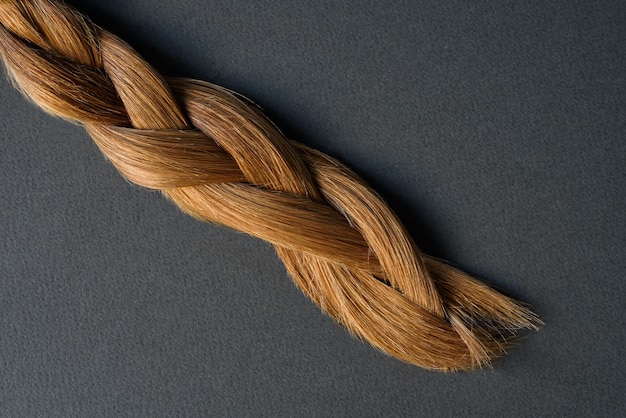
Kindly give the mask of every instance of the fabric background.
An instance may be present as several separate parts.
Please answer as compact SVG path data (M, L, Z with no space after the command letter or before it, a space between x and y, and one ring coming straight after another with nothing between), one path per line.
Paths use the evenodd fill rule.
M48 116L23 99L6 80L0 81L0 416L619 416L626 407L625 386L626 114L626 2L437 1L254 1L76 0L71 2L102 26L123 37L165 75L195 77L223 85L254 99L289 136L337 157L369 181L398 213L423 251L451 261L512 296L530 303L547 325L538 333L532 333L491 369L467 373L441 374L406 365L352 338L301 295L268 244L219 226L202 224L182 214L160 195L127 183L101 155L81 127Z

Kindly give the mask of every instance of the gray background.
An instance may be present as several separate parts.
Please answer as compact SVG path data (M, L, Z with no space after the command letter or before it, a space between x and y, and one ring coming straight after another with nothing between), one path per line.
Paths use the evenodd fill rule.
M626 11L625 2L428 1L177 1L88 0L72 2L101 25L126 39L164 74L206 79L239 91L259 103L289 136L341 159L368 180L397 211L422 249L451 261L511 295L531 303L547 324L489 370L451 374L433 373L401 363L350 337L298 292L268 244L218 226L199 223L182 214L158 194L127 183L101 155L81 128L43 114L4 82L0 82L0 173L0 411L2 416L195 416L618 416L623 414L625 381L626 205L625 82Z

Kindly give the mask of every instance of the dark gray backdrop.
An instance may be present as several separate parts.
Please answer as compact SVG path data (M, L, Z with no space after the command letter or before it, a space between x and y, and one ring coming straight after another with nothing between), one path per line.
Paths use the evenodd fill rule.
M431 373L389 358L353 338L327 318L295 288L268 244L218 226L201 224L180 213L160 195L126 183L104 159L81 128L42 114L2 80L0 171L0 416L173 416L178 415L259 416L617 416L624 412L624 394L626 202L625 85L626 9L623 2L435 1L255 1L75 0L74 4L100 24L123 37L165 74L201 78L235 89L259 103L289 136L340 158L373 184L401 216L419 245L427 252L448 259L510 294L530 303L547 324L489 370L452 374Z

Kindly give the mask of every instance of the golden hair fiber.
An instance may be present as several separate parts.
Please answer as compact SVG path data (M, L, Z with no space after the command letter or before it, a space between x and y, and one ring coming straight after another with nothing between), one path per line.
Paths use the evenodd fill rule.
M0 5L0 51L9 77L23 94L47 112L83 125L105 156L128 180L145 187L159 190L185 212L201 220L222 224L271 242L298 287L338 323L377 348L404 361L425 368L450 371L482 367L506 351L520 329L537 329L542 322L526 307L439 260L422 254L392 211L371 188L339 161L297 142L288 140L256 107L236 93L204 81L188 79L165 79L124 42L70 7L53 0L1 0Z

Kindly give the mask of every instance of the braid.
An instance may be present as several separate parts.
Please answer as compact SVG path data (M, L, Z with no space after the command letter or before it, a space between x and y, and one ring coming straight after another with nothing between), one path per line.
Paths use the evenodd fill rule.
M537 328L541 321L526 307L440 261L421 254L396 216L375 192L343 164L325 154L288 139L252 104L234 92L206 82L188 79L164 79L127 44L66 5L53 0L13 0L0 2L0 51L10 78L26 97L51 114L82 124L106 157L128 180L145 187L159 190L185 212L201 220L222 224L271 242L298 287L337 322L381 350L411 364L438 370L463 370L488 365L491 359L505 352L519 328Z

